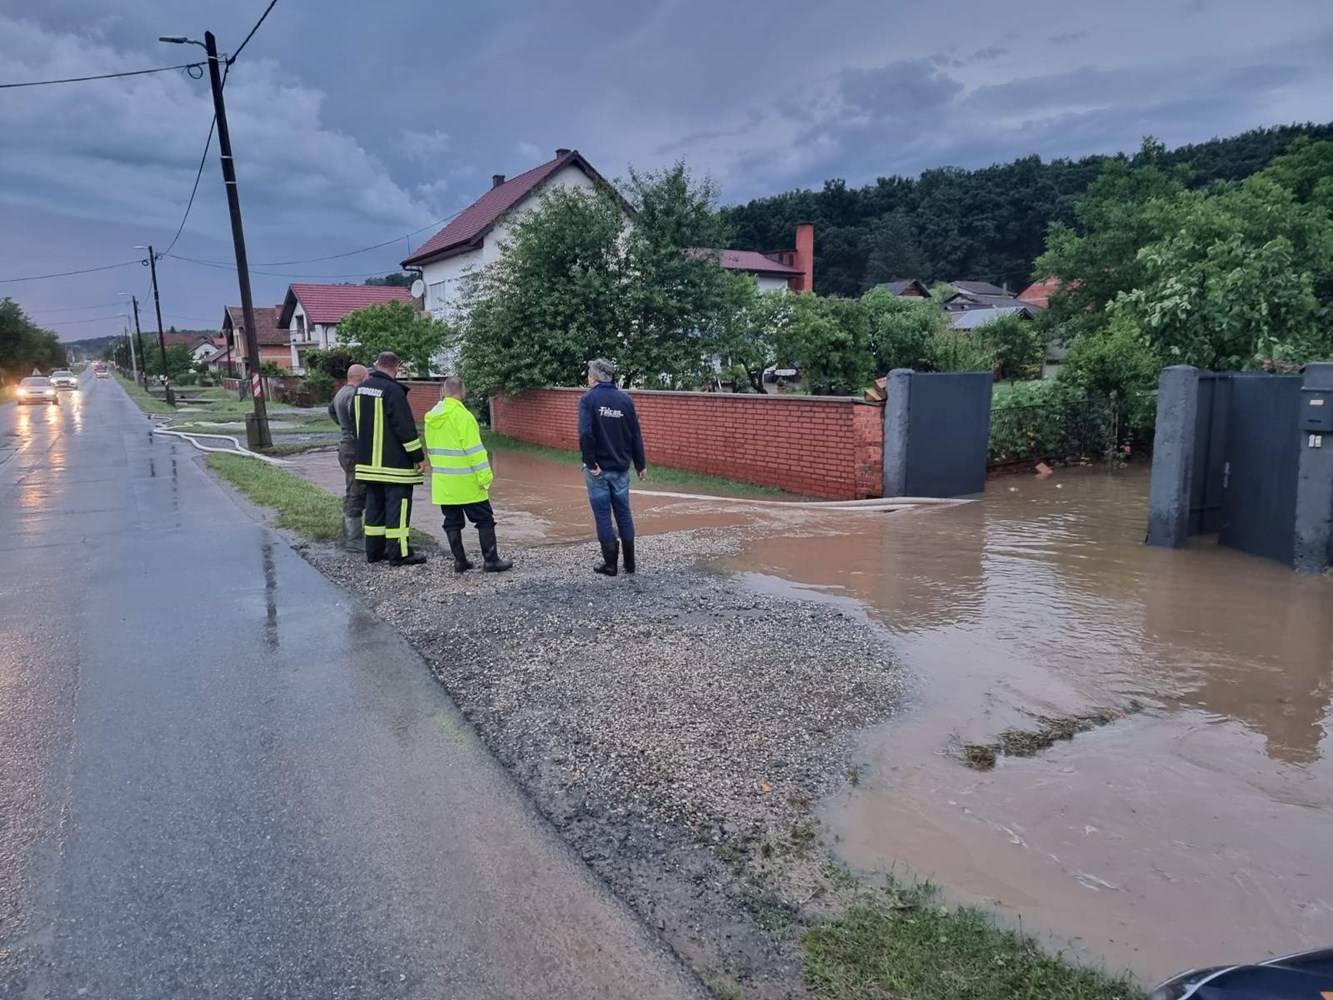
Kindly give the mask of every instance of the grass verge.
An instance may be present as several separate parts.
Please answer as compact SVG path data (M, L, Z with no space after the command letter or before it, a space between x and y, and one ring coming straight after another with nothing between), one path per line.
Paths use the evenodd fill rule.
M129 396L146 414L172 414L177 411L164 401L152 396L141 387L132 381L116 373L115 377L117 381Z
M255 504L276 511L274 526L291 530L310 541L339 541L343 536L342 498L292 473L263 461L235 454L211 453L206 460L210 469L241 492ZM411 545L419 549L430 549L436 546L434 537L414 527L411 531Z
M766 498L780 498L788 494L775 487L750 484L721 477L662 466L651 466L646 487L736 496ZM482 429L483 442L489 450L531 453L569 464L582 464L579 452L551 448L522 441Z
M804 939L804 977L813 995L821 1000L989 1000L1000 997L1039 1000L1144 1000L1144 995L1130 980L1076 965L1062 955L1048 953L1030 936L998 926L990 915L976 908L943 906L936 890L928 885L907 886L893 881L887 888L858 899L842 916L806 932Z
M312 541L333 541L342 538L342 522L341 501L337 496L285 470L264 462L243 456L214 453L206 457L209 468L259 506L273 509L276 513L275 523L277 527L289 529Z
M16 398L16 386L0 386L0 403L10 402Z
M319 441L289 442L275 440L271 447L263 450L265 454L280 457L318 450L331 450L337 448L337 442L328 440Z

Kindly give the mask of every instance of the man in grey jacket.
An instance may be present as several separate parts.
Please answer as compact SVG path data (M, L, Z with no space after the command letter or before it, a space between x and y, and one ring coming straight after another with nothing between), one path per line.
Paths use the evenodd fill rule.
M338 451L338 461L345 474L345 492L343 504L345 546L350 551L361 552L363 534L362 519L366 502L366 485L355 478L357 447L357 431L353 410L353 402L357 389L368 376L367 366L354 364L348 367L346 384L337 391L328 407L329 415L339 424L341 435Z

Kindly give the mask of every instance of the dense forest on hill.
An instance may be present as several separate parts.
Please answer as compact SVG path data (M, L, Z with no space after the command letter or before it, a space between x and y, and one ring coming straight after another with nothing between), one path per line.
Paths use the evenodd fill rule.
M790 246L797 222L813 221L816 235L816 289L822 294L856 296L877 283L900 277L916 277L928 281L962 279L991 281L1018 291L1032 279L1033 262L1043 252L1049 222L1075 223L1073 206L1107 162L1137 160L1124 154L1044 161L1035 155L975 170L946 167L928 170L917 178L883 177L861 188L851 188L841 179L828 180L820 191L799 190L723 209L722 216L732 231L732 247L770 250ZM1263 168L1296 138L1333 139L1333 123L1271 127L1165 151L1156 158L1160 166L1188 165L1194 187L1244 178Z

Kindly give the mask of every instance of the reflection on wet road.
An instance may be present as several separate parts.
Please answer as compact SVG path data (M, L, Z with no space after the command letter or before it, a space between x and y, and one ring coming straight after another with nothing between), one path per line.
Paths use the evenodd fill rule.
M1184 967L1245 959L1333 942L1333 763L1330 759L1330 700L1333 696L1333 579L1303 577L1272 563L1201 543L1179 553L1144 547L1147 474L1070 471L1044 481L1026 478L991 482L984 503L859 523L849 530L776 536L753 545L735 567L857 599L891 631L893 650L911 666L919 685L913 705L863 739L864 781L824 806L824 818L846 860L868 870L902 863L974 899L994 900L1029 926L1059 932L1087 954L1152 977ZM1006 759L992 773L968 770L946 753L952 741L989 741L1005 727L1031 725L1031 716L1122 705L1135 698L1150 710L1060 745L1034 759Z
M535 998L625 995L669 999L699 996L678 965L557 838L476 739L422 662L393 629L364 611L246 512L200 468L197 453L180 440L158 438L118 385L83 376L84 396L62 398L60 407L0 407L0 502L7 515L0 546L0 996L32 998L310 996Z

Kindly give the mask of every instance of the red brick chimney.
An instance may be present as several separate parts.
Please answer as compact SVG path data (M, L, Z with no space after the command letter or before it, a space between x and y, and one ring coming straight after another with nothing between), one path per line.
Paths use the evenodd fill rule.
M789 278L789 290L814 292L814 225L810 223L798 223L796 229L795 252L792 266L804 273L800 277Z

